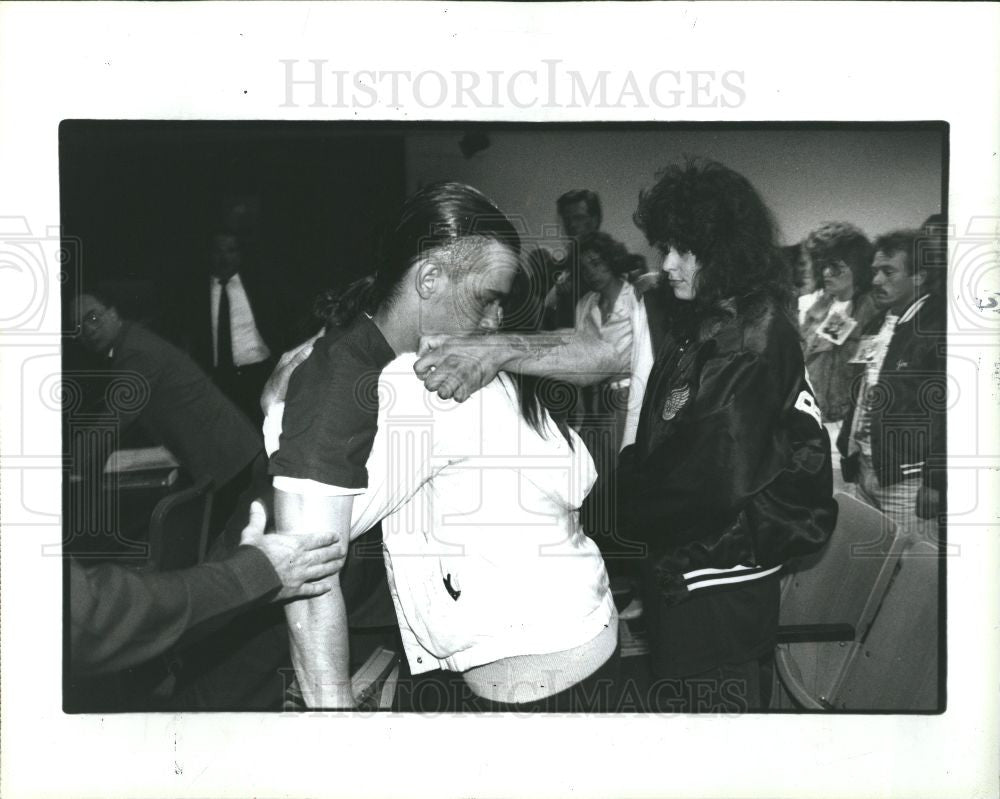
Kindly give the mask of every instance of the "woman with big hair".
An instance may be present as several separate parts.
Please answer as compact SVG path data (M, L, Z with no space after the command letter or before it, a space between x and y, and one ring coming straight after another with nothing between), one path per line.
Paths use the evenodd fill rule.
M820 288L817 299L802 315L800 325L805 363L823 419L835 442L842 421L850 405L851 362L858 349L862 331L877 312L869 292L871 281L872 244L861 230L850 223L827 222L809 234L803 246L820 280Z
M666 332L648 378L635 445L623 450L619 472L623 533L648 545L640 573L650 639L654 705L662 710L715 712L766 708L769 698L768 662L775 644L779 602L779 572L789 558L818 550L829 537L835 522L829 442L807 381L795 323L790 317L791 280L777 250L772 216L752 185L741 175L713 161L693 160L660 171L654 186L641 194L634 220L663 255L667 297Z
M291 374L285 402L269 408L268 424L281 430L270 468L274 478L277 529L287 533L336 530L343 546L383 519L385 562L408 665L414 674L440 668L461 672L480 708L574 709L615 683L617 621L600 552L580 530L577 510L595 478L593 463L581 441L541 405L530 385L501 374L470 403L431 402L412 369L419 338L424 334L492 332L501 325L503 303L518 270L519 237L508 219L482 193L458 183L428 185L408 199L386 240L377 273L353 285L330 309L328 326L307 355L284 359ZM312 708L351 708L346 620L342 593L337 587L325 596L287 605L293 663L306 705ZM271 393L282 395L280 372Z

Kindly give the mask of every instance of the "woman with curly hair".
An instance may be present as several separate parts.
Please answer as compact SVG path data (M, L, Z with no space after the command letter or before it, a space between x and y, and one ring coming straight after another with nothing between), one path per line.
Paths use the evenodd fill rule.
M659 710L707 711L756 709L767 707L769 661L774 647L778 617L780 568L789 558L820 549L835 523L829 441L806 378L796 325L790 317L791 281L777 250L772 215L747 179L717 162L694 160L660 171L656 185L641 194L634 221L664 256L667 298L666 332L647 382L635 445L623 450L619 474L621 519L625 536L648 544L641 573L655 684L654 697Z
M865 326L877 313L869 291L871 280L872 245L863 232L851 223L829 222L812 231L803 246L821 280L820 289L813 304L799 316L805 362L824 421L835 441L842 420L850 404L851 361L858 349L861 333Z

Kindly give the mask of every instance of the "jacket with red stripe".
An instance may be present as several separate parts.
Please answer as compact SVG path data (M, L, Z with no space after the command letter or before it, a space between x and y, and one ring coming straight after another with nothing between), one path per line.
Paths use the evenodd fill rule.
M647 383L636 443L622 451L620 473L620 517L626 537L646 542L659 586L667 602L683 601L693 590L726 586L774 574L787 559L819 550L829 538L836 520L836 505L832 498L830 442L806 376L797 332L789 316L769 299L750 312L737 314L731 302L720 309L719 315L702 322L696 335L684 341L667 331Z

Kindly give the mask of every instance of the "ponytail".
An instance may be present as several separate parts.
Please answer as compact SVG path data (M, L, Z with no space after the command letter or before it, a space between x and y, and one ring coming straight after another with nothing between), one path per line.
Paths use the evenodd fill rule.
M376 275L370 275L351 282L343 292L328 290L319 295L314 304L314 315L321 320L327 329L348 326L362 313L372 313L375 309L375 293Z

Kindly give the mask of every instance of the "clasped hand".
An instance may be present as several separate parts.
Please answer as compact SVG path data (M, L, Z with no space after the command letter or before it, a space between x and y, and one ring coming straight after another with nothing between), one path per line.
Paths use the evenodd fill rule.
M315 534L290 535L276 532L264 533L268 516L262 503L256 499L250 506L250 521L241 533L241 544L254 546L264 553L277 573L282 583L282 588L275 600L295 599L320 596L330 591L334 584L333 578L343 566L346 556L346 549L336 546L339 536L332 532Z
M502 349L488 337L483 335L461 336L434 335L421 338L417 361L413 368L428 390L436 393L443 399L453 399L461 403L495 378L502 364Z

